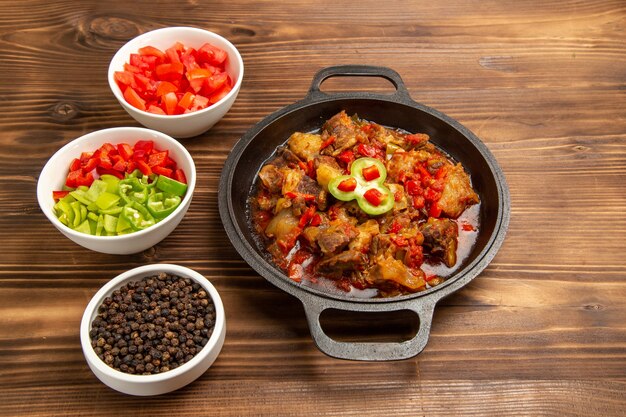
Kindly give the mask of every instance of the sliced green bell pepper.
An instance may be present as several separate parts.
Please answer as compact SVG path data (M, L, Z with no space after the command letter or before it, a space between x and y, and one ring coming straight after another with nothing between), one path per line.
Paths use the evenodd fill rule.
M351 175L344 175L334 178L328 185L329 192L337 199L343 201L350 201L356 199L361 210L367 214L374 216L382 214L392 209L394 205L394 197L390 190L384 184L387 174L386 168L380 160L373 158L359 158L352 163L350 171ZM380 203L376 205L371 203L365 196L368 190L377 189L381 195ZM369 181L364 178L363 169L371 170L374 166L378 172L378 177ZM356 185L353 189L347 188L341 184L352 179L356 180Z
M148 228L156 223L155 219L144 206L136 201L134 201L126 205L125 205L119 218L124 218L126 222L128 222L133 230L142 230Z
M156 181L156 187L160 190L167 193L178 196L184 196L188 188L187 184L182 183L171 178L169 178L161 174Z
M147 199L149 194L149 190L143 185L140 182L136 177L130 177L120 181L119 184L119 194L126 204L128 204L132 202L145 203Z
M161 192L153 194L148 198L147 205L147 209L155 218L160 219L164 218L176 210L176 208L181 204L181 199L179 196Z

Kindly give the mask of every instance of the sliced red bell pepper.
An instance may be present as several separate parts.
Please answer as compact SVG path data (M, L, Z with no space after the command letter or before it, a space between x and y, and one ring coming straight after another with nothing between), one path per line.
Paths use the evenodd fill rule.
M181 169L177 169L174 171L173 178L177 181L186 184L187 184L187 180L184 171Z
M167 177L172 178L173 173L174 173L171 169L163 167L164 166L153 166L152 169L153 173L160 175L163 175Z
M137 165L137 168L141 171L143 175L148 176L152 174L152 170L148 164L144 161L142 160L138 160L140 161L136 161Z
M125 161L129 161L133 154L133 151L129 144L125 143L121 143L117 145L117 150L119 154Z
M70 191L53 191L52 195L54 200L56 201L61 199L68 195Z
M166 161L168 157L168 151L166 150L167 151L157 152L153 153L148 156L148 160L147 162L148 164L151 168L157 166L163 166Z
M150 140L138 140L133 147L134 151L143 150L146 154L150 154L154 148L154 142Z
M69 170L71 171L75 171L79 169L81 169L82 165L81 160L76 158L71 161Z

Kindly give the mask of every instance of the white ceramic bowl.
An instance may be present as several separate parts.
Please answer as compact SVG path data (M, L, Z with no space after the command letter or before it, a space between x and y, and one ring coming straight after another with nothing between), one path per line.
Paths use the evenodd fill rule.
M232 43L218 34L202 29L187 27L168 27L145 33L131 40L119 49L110 62L108 73L108 79L111 90L122 106L133 118L146 127L160 131L177 138L185 138L199 135L208 130L226 114L233 104L240 89L244 73L244 67L241 55ZM234 83L233 89L221 100L207 108L191 113L179 115L159 115L140 110L127 103L122 92L114 79L114 72L123 70L124 64L129 61L131 53L136 53L143 46L153 46L164 51L178 41L188 47L198 48L207 42L226 51L228 55L225 69L230 76Z
M102 287L93 297L86 308L81 322L80 335L83 353L91 370L101 382L118 391L128 394L141 396L158 395L176 390L192 382L204 373L214 362L221 350L225 339L226 327L224 308L220 297L216 289L204 276L189 268L171 264L152 264L133 269L119 275ZM172 370L158 374L148 375L134 375L115 370L102 361L92 348L89 334L93 320L97 315L97 311L103 300L115 290L127 283L160 273L163 272L192 279L200 284L207 292L213 301L216 314L214 330L207 344L191 360Z
M41 210L58 230L74 242L86 248L99 252L114 254L130 254L140 252L156 244L168 236L181 221L188 209L191 202L196 182L196 171L194 162L188 151L176 140L160 132L142 128L130 127L121 127L101 130L84 135L68 143L54 154L45 165L40 175L37 186L37 197ZM115 144L128 142L131 146L139 140L152 140L157 148L161 150L169 150L169 155L185 173L188 184L188 189L178 208L171 214L155 225L143 230L120 236L95 236L77 232L61 223L53 211L54 201L51 194L55 190L61 190L66 178L70 163L75 158L79 158L82 151L91 152L96 150L103 144L107 142Z

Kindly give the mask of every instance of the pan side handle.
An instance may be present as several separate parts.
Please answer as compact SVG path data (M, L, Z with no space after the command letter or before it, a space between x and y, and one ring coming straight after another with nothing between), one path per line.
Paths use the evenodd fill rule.
M387 67L364 65L341 65L339 66L333 66L324 68L317 72L313 78L308 94L308 96L315 97L319 97L341 95L341 93L328 93L322 92L320 88L322 83L329 78L336 77L378 77L383 78L391 82L397 90L391 95L367 93L361 93L372 95L387 97L392 97L400 100L413 102L410 96L410 94L399 73L392 69Z
M322 312L328 308L332 308L346 311L365 312L372 312L381 311L380 305L366 304L359 304L354 306L350 304L332 305L335 303L320 302L319 297L316 302L306 299L301 299L304 307L311 334L316 344L321 351L330 356L341 359L371 361L383 361L407 359L417 355L424 349L429 337L434 309L436 302L422 302L406 303L381 310L386 311L411 310L419 316L419 329L417 333L412 339L400 343L386 342L381 343L359 342L339 342L329 337L322 328L319 320Z

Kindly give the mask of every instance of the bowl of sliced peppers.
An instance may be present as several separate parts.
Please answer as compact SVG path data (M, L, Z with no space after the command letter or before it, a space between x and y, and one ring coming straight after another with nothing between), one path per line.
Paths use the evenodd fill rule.
M112 92L127 112L142 125L160 131L177 138L185 138L198 135L208 130L226 114L236 99L242 82L244 70L243 61L236 47L226 39L215 33L194 27L168 27L145 33L131 40L119 49L110 62L108 73L108 80Z
M176 140L162 133L144 128L122 127L101 130L87 134L74 140L63 147L52 156L43 168L38 181L37 190L38 202L43 212L58 230L77 244L95 251L113 254L128 254L140 252L156 244L169 235L180 222L189 208L195 187L196 177L195 164L189 152Z

